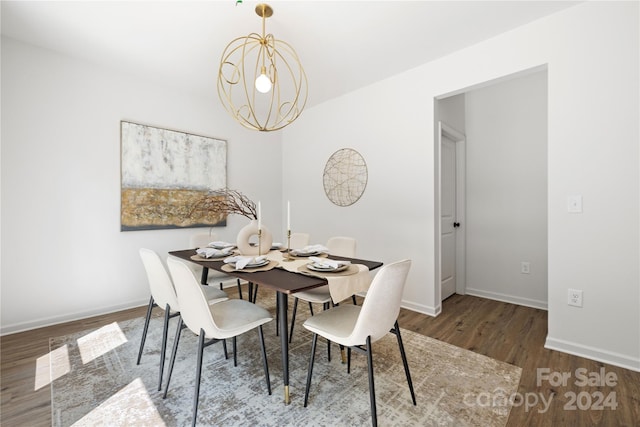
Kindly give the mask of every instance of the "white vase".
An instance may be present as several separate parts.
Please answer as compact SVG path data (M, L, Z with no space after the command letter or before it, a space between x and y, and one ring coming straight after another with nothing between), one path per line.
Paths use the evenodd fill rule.
M250 239L253 235L257 238L253 240L257 242L258 230L258 221L254 219L239 231L236 242L238 249L242 255L265 255L270 251L273 241L272 233L262 224L262 230L260 238L260 249L258 245L252 246L250 243Z

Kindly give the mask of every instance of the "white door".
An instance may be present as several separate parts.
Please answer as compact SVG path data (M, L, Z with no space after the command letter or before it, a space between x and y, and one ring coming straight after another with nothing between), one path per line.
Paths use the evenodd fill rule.
M441 210L441 299L443 300L456 293L456 227L453 226L456 222L456 202L457 198L456 191L456 143L444 134L441 134Z

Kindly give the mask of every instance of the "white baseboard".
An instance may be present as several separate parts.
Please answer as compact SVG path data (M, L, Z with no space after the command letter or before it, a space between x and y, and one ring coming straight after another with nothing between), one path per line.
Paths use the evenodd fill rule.
M506 294L492 292L473 288L466 288L465 293L467 295L476 296L509 303L545 310L549 309L546 301L535 300Z
M554 350L605 363L635 371L640 373L640 358L637 358L592 347L555 338L547 337L545 343L544 347L548 349Z
M33 320L26 322L7 325L2 325L0 332L1 336L22 332L30 330L54 325L88 318L124 310L148 305L148 299L141 301L137 301L89 310L66 314L61 316L55 316Z
M428 315L434 317L438 316L441 312L442 308L441 304L439 304L435 307L425 305L403 300L401 303L401 307L406 309Z

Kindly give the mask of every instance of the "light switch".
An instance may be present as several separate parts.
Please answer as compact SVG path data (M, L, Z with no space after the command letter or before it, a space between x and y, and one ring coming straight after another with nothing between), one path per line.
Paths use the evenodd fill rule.
M568 201L567 208L569 213L582 213L583 208L582 207L582 196L580 195L571 195L568 197Z

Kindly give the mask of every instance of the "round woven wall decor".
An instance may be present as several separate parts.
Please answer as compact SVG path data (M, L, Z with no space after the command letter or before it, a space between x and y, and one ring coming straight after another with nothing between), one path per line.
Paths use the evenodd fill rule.
M344 148L333 153L326 163L323 175L323 182L325 193L331 202L339 206L348 206L353 204L359 200L365 190L368 178L368 172L366 163L361 154L354 150L349 148Z

